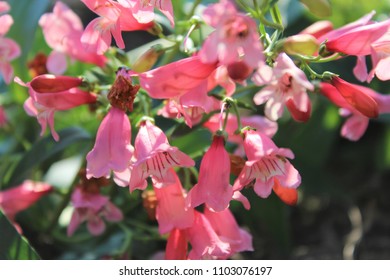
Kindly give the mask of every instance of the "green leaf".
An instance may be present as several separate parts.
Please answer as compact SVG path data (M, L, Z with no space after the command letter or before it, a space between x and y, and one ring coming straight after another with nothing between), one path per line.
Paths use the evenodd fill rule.
M191 132L184 135L176 138L171 141L171 145L179 148L183 152L187 154L193 158L202 155L206 148L210 146L212 140L210 131L202 128Z
M0 210L0 227L1 231L0 238L0 260L36 260L41 259L37 253L31 246L25 237L19 234L14 227L4 215Z
M10 186L15 185L23 181L28 175L31 170L36 166L42 163L60 152L61 152L68 148L72 145L78 143L90 140L91 138L89 134L84 130L80 128L76 127L70 127L59 132L60 140L59 142L55 142L50 135L40 140L34 144L28 152L24 154L24 155L16 166L11 175L7 185Z

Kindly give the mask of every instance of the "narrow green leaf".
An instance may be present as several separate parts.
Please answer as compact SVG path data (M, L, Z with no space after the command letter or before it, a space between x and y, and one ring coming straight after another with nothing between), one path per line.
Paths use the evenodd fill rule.
M37 253L31 246L25 237L19 234L14 227L4 215L0 210L0 227L1 231L0 238L0 260L34 260L41 259Z
M29 151L22 157L17 165L13 171L11 176L7 185L10 186L15 185L22 182L28 175L32 168L40 164L58 153L63 151L67 148L74 144L81 142L87 141L91 139L89 134L84 130L80 128L76 127L70 127L59 132L60 140L59 142L55 142L50 135L46 137L41 139L33 145Z

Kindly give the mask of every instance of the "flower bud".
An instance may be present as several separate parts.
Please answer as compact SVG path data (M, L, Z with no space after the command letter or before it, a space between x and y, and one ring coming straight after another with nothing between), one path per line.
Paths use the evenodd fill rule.
M285 52L291 55L297 54L306 55L312 55L318 51L319 46L317 41L316 38L311 35L307 34L300 34L292 36L286 38L283 44L283 48Z
M301 3L306 6L311 13L316 16L321 17L327 17L331 16L332 12L331 7L329 0L300 0Z
M139 73L147 71L151 69L158 59L164 52L164 51L161 45L156 45L154 46L153 46L145 52L134 62L132 66L132 70Z

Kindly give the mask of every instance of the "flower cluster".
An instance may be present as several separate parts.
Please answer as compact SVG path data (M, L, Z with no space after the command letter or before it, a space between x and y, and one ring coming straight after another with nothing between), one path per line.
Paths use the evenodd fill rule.
M79 17L62 2L57 1L52 11L41 16L39 23L48 46L52 49L45 64L47 73L41 73L26 83L16 76L15 82L27 88L29 95L23 106L27 114L37 118L43 136L48 125L55 141L61 141L54 127L54 113L92 104L100 122L93 147L85 157L85 173L81 175L82 180L68 197L74 209L66 232L71 237L84 221L91 235L102 235L106 228L105 221L120 223L128 217L114 204L116 200L101 193L100 185L93 180L112 179L111 184L129 188L130 193L143 190L149 216L157 221L159 235L167 235L165 259L227 259L240 252L253 250L252 235L237 223L230 206L238 200L247 211L251 206L245 195L250 188L261 198L266 199L274 192L285 204L293 205L297 204L301 175L293 164L294 154L291 149L279 147L273 137L278 132L278 121L284 117L299 122L309 122L312 112L311 96L321 94L339 108L342 115L349 117L341 129L341 136L355 141L362 137L371 119L390 112L390 96L378 93L366 86L349 82L332 72L318 73L312 69L312 64L342 59L346 56L357 56L357 66L352 70L358 80L369 83L376 77L383 82L390 79L387 70L389 58L389 32L390 20L375 22L371 13L352 23L334 30L329 21L318 22L293 36L283 38L279 10L276 1L265 1L266 5L238 6L232 1L224 0L202 7L200 15L194 16L200 1L194 1L194 7L185 21L176 22L172 0L80 0L98 16L84 28ZM147 50L138 60L118 59L117 52L110 52L112 36L120 49L126 48L122 33L137 30L157 34L164 43ZM21 53L15 41L4 37L13 20L6 14L0 17L0 71L7 84L13 75L9 62ZM199 129L207 130L212 134L208 147L194 155L175 145L174 136ZM84 63L106 75L105 79L89 80L88 76L80 77L83 73L64 75L68 70L69 60ZM14 209L4 200L8 197L0 193L0 206L11 218L38 198L36 194L28 199L28 203ZM211 31L199 42L190 38L198 28L203 37L204 28ZM178 27L176 33L165 35L159 22L169 21L165 26L168 31ZM269 22L262 14L272 10L274 22ZM9 8L4 2L0 2L0 12L6 12ZM371 57L372 70L367 71L366 57ZM190 52L186 47L190 41L194 46ZM268 35L265 26L275 31ZM166 130L166 123L175 124ZM0 127L3 122L0 107Z

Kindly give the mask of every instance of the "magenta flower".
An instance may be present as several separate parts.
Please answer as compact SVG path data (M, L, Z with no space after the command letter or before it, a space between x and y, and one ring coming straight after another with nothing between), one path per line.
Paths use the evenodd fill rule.
M225 144L223 136L214 136L213 141L209 149L205 154L201 162L198 183L190 191L187 198L189 206L194 208L203 203L208 207L214 211L222 211L228 207L233 195L232 187L230 184L230 158L225 148Z
M178 177L173 169L167 171L175 178L175 182L173 184L165 186L162 188L154 188L155 193L158 201L156 211L156 218L158 222L159 226L159 230L160 234L164 234L169 232L175 228L179 229L183 229L191 227L193 223L194 219L194 209L185 207L185 192Z
M1 191L0 192L0 208L9 219L13 221L17 213L18 213L28 208L36 202L43 196L47 194L52 190L52 186L42 182L37 182L26 180L21 184L15 187Z
M160 67L140 74L139 76L141 87L145 89L152 98L159 99L163 99L174 98L185 94L191 91L202 87L202 90L207 90L207 79L216 68L216 64L206 64L201 62L199 56L195 56L186 58Z
M88 52L82 45L80 40L84 30L80 19L68 6L61 2L56 2L52 13L46 13L40 17L39 24L42 28L45 39L47 43L53 50L48 58L47 65L48 72L58 75L63 74L67 67L66 55L73 59L74 59L84 62L96 64L101 67L104 66L106 59L103 55L98 55L93 52Z
M105 225L104 220L111 222L117 222L123 219L122 211L109 201L109 198L98 193L91 193L83 192L80 188L76 188L72 194L71 201L75 209L74 210L67 231L67 236L72 236L76 230L83 222L87 222L87 227L89 232L93 235L99 235L103 233L105 229Z
M81 41L87 50L99 54L103 54L108 49L111 44L111 35L113 36L118 47L123 49L125 47L121 32L124 31L143 30L147 29L153 25L153 23L141 24L134 17L131 10L122 4L128 5L126 1L120 1L118 2L110 0L82 0L83 3L92 11L99 15L99 17L91 21L86 28L81 38Z
M6 113L3 107L1 105L0 107L0 128L5 126L8 122L8 118Z
M140 0L142 1L136 0L123 0L119 2L127 1L132 10L132 13L135 19L140 23L148 23L154 20L154 8L158 9L168 18L170 22L172 27L174 27L173 7L172 6L171 0Z
M181 230L174 228L170 233L167 242L165 254L165 259L168 260L186 260L187 258L188 243L187 238L186 232L185 230Z
M207 37L199 53L199 55L204 63L213 63L218 62L223 65L227 65L239 61L243 61L250 67L255 68L264 63L263 50L257 30L257 25L255 21L246 15L238 12L232 3L226 0L222 0L218 3L214 4L208 6L203 13L203 17L206 23L217 29Z
M248 159L244 167L235 182L233 186L234 191L240 190L254 180L255 180L254 189L259 196L266 199L271 193L273 187L276 181L284 187L291 188L297 188L301 182L301 178L298 172L287 159L288 158L292 159L294 156L291 150L277 147L272 140L262 133L251 130L245 131L244 147Z
M272 70L266 66L260 67L253 77L254 82L258 85L262 85L266 84L267 85L254 96L254 102L258 105L266 103L265 110L265 115L271 120L275 121L281 117L284 109L284 105L286 105L293 118L298 121L306 121L309 119L311 111L311 105L310 100L306 92L308 90L313 91L314 87L307 79L303 71L297 67L294 63L285 53L280 53L276 61Z
M205 208L204 215L208 220L213 228L220 238L222 240L230 244L231 251L230 254L232 255L235 253L245 251L253 251L252 240L252 236L247 231L240 228L239 227L233 215L229 209L219 212L215 212L208 210L210 209Z
M98 130L94 147L86 156L87 162L87 178L90 179L92 177L98 178L103 176L109 178L111 171L116 172L121 172L128 168L129 163L133 155L134 149L131 145L131 127L129 119L125 112L112 106L107 115L103 120Z
M12 80L14 73L13 69L10 62L16 58L20 56L21 52L19 45L13 40L5 37L4 36L9 30L13 23L13 18L9 15L1 15L0 18L0 73L4 80L6 84L9 84ZM2 8L0 11L0 13L7 12L9 9L9 5L2 1Z
M175 177L168 171L173 167L177 166L186 167L194 166L194 161L187 155L182 152L176 147L172 147L169 143L163 131L148 120L142 123L135 141L135 151L134 155L135 159L132 168L129 185L130 187L130 191L137 189L145 189L147 185L146 180L147 177L151 176L155 187L159 188L165 185L176 183Z
M13 80L19 84L28 88L30 97L25 101L24 108L29 115L37 117L42 129L41 134L42 136L45 131L48 122L53 137L57 142L60 138L54 129L54 113L57 111L67 110L82 105L96 102L96 96L77 87L82 83L82 78L77 78L64 76L44 75L36 76L30 83L25 83L17 77Z

